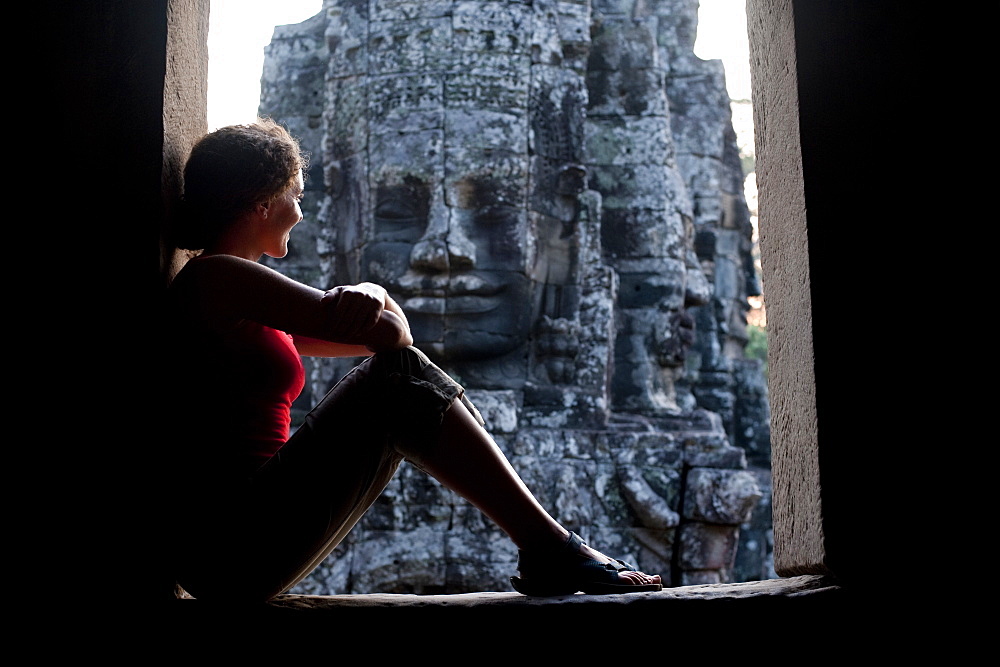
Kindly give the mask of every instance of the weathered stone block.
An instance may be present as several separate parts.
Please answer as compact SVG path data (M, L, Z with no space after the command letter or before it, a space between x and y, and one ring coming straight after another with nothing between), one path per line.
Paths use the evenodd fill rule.
M491 433L500 434L516 433L518 429L518 412L520 400L520 393L509 390L505 391L474 390L467 393L468 397L476 406L486 423L486 427Z
M352 591L377 591L395 593L430 594L443 592L443 583L446 579L445 534L427 527L416 527L406 531L364 531L362 538L352 544Z
M687 247L684 243L684 219L674 209L656 210L633 208L609 208L602 217L601 237L604 250L610 258L639 257L666 257L680 259L684 258Z
M648 116L667 117L669 113L667 99L664 88L665 84L665 73L659 69L629 69L625 70L587 70L586 77L589 92L588 109L591 116Z
M445 183L445 201L450 208L480 209L498 205L516 208L523 203L529 175L526 157L523 153L514 152L504 145L499 148L463 145L456 147L447 146L444 151Z
M364 37L368 32L368 0L344 0L333 5L326 7L327 19L324 35L329 56L329 74L333 77L361 74L368 70L368 46Z
M669 505L666 498L656 492L648 482L640 469L635 466L619 466L618 471L622 493L632 511L635 515L640 525L649 528L663 530L675 527L680 524L680 517Z
M456 49L476 52L494 52L514 54L527 53L532 32L532 8L525 4L494 1L467 2L455 2L452 15L452 24L455 37L454 45Z
M616 208L630 208L661 210L673 208L675 200L687 198L683 184L676 173L665 166L637 164L639 165L602 165L590 166L588 170L590 174L589 187L601 192L605 209Z
M752 511L762 495L754 476L746 470L726 470L703 468L693 468L688 472L684 503L684 517L688 520L730 525L737 525L749 520Z
M371 21L368 32L368 55L367 72L384 74L401 72L446 70L452 63L453 43L452 23L449 17L388 21Z
M485 103L487 108L500 113L508 113L527 108L528 96L528 71L525 67L522 71L495 72L491 75L462 73L447 74L443 77L444 85L444 103L450 108L470 108L475 110L482 109Z
M732 567L739 534L739 527L699 523L685 523L680 528L680 543L678 563L682 570L724 570Z
M459 108L449 108L445 115L445 130L451 141L449 145L455 146L459 140L463 146L510 151L523 154L527 154L527 119L524 115L509 111L493 111L480 109L474 112Z
M731 445L724 434L715 433L687 434L683 440L684 455L686 463L693 467L705 467L743 469L746 467L745 451Z
M373 21L383 21L428 18L438 18L450 16L454 4L453 0L368 0L370 8L368 13Z
M608 407L605 394L601 392L588 391L572 388L555 389L528 383L525 387L525 405L522 412L524 424L536 428L558 429L572 427L591 428L600 428L606 423Z
M661 259L667 270L656 273L621 273L620 304L622 308L641 309L633 315L637 317L655 317L657 313L645 309L675 309L683 305L684 295L684 277L686 269L683 263L677 260Z
M659 117L619 118L596 118L585 123L585 149L589 163L599 165L621 165L634 164L667 165L673 158L673 143L668 128Z
M370 136L369 161L372 166L371 171L372 186L384 185L394 185L403 181L406 175L413 175L425 182L435 183L444 180L444 134L442 130L434 129L404 133L389 133Z
M334 159L350 156L365 150L367 146L369 125L366 80L351 77L338 79L328 79L326 93L330 103L323 115L327 130L324 141L324 155Z
M367 113L372 131L381 133L390 132L410 132L443 128L444 100L445 83L441 76L425 73L402 74L368 78L366 89L369 103Z
M603 21L594 24L591 33L590 57L587 70L594 71L604 70L617 71L652 69L659 66L657 53L655 32L656 20L635 17L623 18L607 16Z
M543 428L520 429L515 440L514 453L520 456L528 455L545 458L605 459L609 458L607 441L600 436L599 432L584 430L559 430Z
M602 17L618 17L631 16L634 11L637 0L591 0L591 4L594 12Z
M468 51L457 51L452 54L447 71L454 73L462 73L472 75L493 76L500 75L507 76L512 74L521 75L528 72L531 64L530 54L519 54L497 53L492 52L484 53Z

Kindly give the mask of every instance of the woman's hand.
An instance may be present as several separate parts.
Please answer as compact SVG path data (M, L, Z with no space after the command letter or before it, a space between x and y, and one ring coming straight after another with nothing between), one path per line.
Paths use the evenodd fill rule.
M365 347L373 353L397 350L414 343L406 320L390 310L385 309L377 325L372 329L365 342Z
M364 346L371 352L395 350L413 343L407 320L399 307L381 286L371 283L362 283L357 285L337 287L327 292L322 300L333 320L332 339L345 343Z
M338 333L346 340L355 341L375 327L382 315L386 303L387 293L381 286L371 283L361 283L357 285L341 286L330 290L323 300L330 300L329 305L336 313Z

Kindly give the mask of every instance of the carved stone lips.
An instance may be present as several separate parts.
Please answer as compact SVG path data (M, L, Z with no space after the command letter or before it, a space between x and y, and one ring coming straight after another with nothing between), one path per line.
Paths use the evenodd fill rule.
M404 300L402 304L404 311L419 313L438 314L471 314L488 312L498 307L502 301L497 297L504 291L505 285L491 280L484 276L470 273L428 276L409 272L400 277L395 287Z
M405 299L402 305L404 311L412 313L434 314L438 315L477 314L489 312L497 308L501 304L497 298L488 297L451 296L443 297L417 297Z

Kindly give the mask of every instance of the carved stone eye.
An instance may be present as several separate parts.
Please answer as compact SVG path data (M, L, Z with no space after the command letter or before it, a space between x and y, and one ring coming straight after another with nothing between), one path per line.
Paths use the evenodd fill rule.
M523 210L507 205L491 205L478 209L472 219L472 228L468 230L468 236L476 245L481 255L485 254L489 259L482 262L482 266L502 267L510 269L520 268L523 255L522 243L523 239L522 226Z
M428 204L427 188L420 184L406 184L391 186L382 186L378 188L374 214L374 232L377 239L384 241L409 242L415 243L423 234L427 224Z
M409 201L394 198L381 201L377 205L375 214L377 218L391 220L410 219L418 216Z

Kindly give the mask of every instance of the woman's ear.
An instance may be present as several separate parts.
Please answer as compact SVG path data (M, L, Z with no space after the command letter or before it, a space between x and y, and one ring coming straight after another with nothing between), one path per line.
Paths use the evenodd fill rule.
M264 201L262 202L258 202L255 207L254 211L266 219L268 211L270 205L270 201Z

